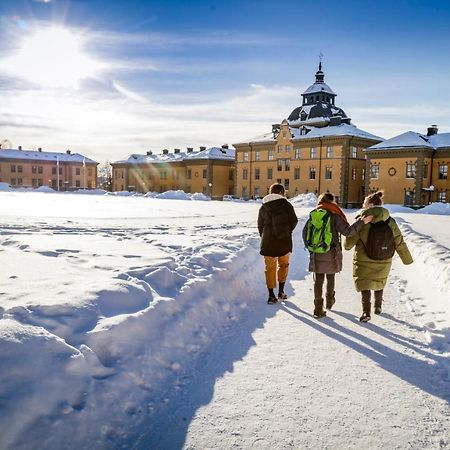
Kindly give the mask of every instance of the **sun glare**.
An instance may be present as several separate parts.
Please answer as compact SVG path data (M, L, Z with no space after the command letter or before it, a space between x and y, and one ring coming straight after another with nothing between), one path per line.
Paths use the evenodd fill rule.
M76 87L79 81L84 78L93 77L100 68L100 64L83 53L81 46L82 42L81 38L69 30L62 28L50 28L38 32L25 38L19 50L8 62L7 68L16 75L27 79L40 85L48 87Z

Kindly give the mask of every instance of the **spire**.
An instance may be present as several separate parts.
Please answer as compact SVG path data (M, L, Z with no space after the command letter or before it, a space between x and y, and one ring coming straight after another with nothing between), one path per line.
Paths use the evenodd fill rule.
M316 76L316 83L324 83L324 74L322 70L322 59L323 55L321 52L319 56L320 60L319 65L319 69L316 73L315 78Z

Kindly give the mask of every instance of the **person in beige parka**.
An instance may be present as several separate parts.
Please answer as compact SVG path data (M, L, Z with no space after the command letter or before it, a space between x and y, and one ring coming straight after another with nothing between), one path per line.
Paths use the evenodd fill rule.
M363 313L359 321L366 322L371 319L371 291L374 291L375 304L374 309L375 314L381 314L382 310L383 293L392 264L392 258L381 260L376 260L372 259L367 255L366 248L369 231L371 225L367 224L362 227L357 234L345 238L344 247L347 251L355 247L353 258L353 276L356 289L362 296L362 303ZM388 210L382 206L382 192L377 192L366 197L363 204L363 209L357 217L364 217L368 215L372 215L373 219L372 223L375 224L380 221L387 221L389 218L388 224L392 231L396 251L405 265L411 264L413 260L409 250L400 230L396 222L390 215Z

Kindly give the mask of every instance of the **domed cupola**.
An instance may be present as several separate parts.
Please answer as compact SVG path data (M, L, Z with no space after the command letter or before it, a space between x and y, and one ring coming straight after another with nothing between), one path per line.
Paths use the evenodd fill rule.
M324 82L324 73L322 70L322 62L319 62L319 69L315 75L315 82L310 86L306 90L302 95L303 98L302 105L294 109L288 117L289 124L294 127L305 125L318 126L325 126L342 122L346 123L350 123L350 119L341 108L335 106L335 98L337 94Z

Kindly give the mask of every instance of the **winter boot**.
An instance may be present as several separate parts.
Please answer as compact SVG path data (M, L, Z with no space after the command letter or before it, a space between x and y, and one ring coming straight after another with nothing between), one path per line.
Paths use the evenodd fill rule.
M330 295L327 294L326 297L326 308L330 310L331 310L333 306L335 303L335 292L333 291L334 292Z
M369 312L364 311L361 316L359 320L362 322L366 322L370 321L371 317Z
M286 282L280 282L279 285L278 299L281 300L286 300L287 298L287 296L284 291L285 283Z
M380 315L382 312L382 297L383 291L375 291L375 296L374 313L378 315Z
M326 312L323 308L323 298L319 298L314 300L314 306L315 304L314 312L313 314L315 318L320 318L326 316Z
M274 293L273 288L268 288L269 293L269 297L267 301L268 304L273 304L277 303L278 300Z

